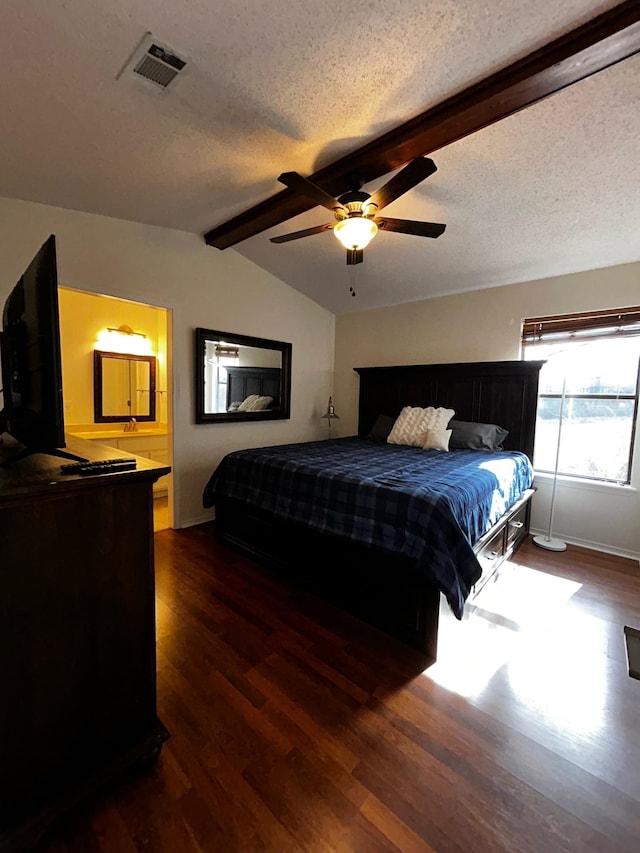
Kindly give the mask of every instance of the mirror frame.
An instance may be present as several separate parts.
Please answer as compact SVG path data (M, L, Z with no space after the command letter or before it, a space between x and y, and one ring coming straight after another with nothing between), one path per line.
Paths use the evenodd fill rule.
M127 422L133 417L139 422L150 422L156 420L156 356L137 355L94 350L94 423L118 423ZM145 362L149 364L149 382L150 386L149 395L149 415L133 415L129 414L117 415L104 415L102 399L103 383L102 370L104 358L125 359L131 361Z
M291 380L292 343L290 343L215 330L195 328L195 424L221 423L290 419ZM281 382L280 405L278 409L253 412L229 412L211 413L205 412L204 363L205 343L212 340L223 340L228 343L278 351L281 355Z

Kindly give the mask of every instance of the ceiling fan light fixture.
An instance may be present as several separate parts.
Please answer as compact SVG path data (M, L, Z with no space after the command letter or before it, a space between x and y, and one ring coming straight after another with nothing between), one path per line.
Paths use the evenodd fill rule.
M378 227L373 220L360 216L352 216L341 221L336 224L333 229L334 234L346 249L353 250L361 250L365 248L377 233Z

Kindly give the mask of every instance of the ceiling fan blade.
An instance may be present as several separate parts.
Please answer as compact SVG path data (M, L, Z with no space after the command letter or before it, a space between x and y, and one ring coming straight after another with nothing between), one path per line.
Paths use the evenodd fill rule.
M445 224L381 217L375 217L374 221L377 225L379 229L405 234L435 238L439 237L446 229Z
M282 243L298 239L320 233L328 230L332 230L336 223L327 223L324 224L279 236L270 238L270 242L275 243Z
M353 265L358 264L363 262L363 250L361 249L358 250L354 249L347 249L347 265Z
M373 194L369 202L377 205L379 211L435 172L437 167L431 158L419 157L411 161L390 180L375 192Z
M337 210L342 210L347 215L346 209L341 205L339 201L331 196L315 184L296 172L285 172L280 175L278 180L289 188L312 200L317 204L325 207L333 212Z

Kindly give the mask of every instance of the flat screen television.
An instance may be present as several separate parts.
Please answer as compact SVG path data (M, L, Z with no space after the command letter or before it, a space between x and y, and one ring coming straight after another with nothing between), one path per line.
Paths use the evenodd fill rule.
M6 432L25 447L18 455L23 456L39 452L58 456L76 458L64 452L65 439L56 254L55 235L51 235L39 250L6 299L2 317L2 330L0 334L0 352L4 406L0 416L0 433Z

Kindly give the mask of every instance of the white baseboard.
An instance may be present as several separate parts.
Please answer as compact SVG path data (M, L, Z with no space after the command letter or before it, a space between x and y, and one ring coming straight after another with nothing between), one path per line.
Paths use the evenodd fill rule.
M554 530L554 537L558 538L567 543L588 549L633 560L638 563L640 568L640 553L629 551L625 549L619 549L609 545L568 537ZM543 535L547 533L547 530L532 528L530 530L531 535Z
M210 513L188 519L184 519L181 521L180 528L185 528L193 526L204 523L210 522L214 520L214 513L210 511Z

